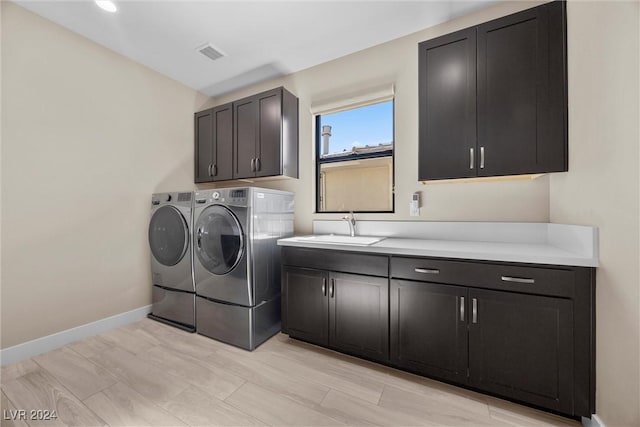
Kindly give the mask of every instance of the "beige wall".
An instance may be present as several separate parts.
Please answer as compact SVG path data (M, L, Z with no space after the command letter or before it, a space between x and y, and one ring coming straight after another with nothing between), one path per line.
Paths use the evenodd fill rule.
M3 116L2 114L4 101L0 101L0 348L2 348L2 295L2 234L2 191L3 183L2 174L2 155L3 151L2 144L3 137L2 133L3 123ZM2 33L2 25L3 9L0 5L0 100L4 100L4 96L2 88L2 54L3 50L1 37Z
M639 229L640 178L639 173L639 91L640 61L639 26L640 2L571 2L568 6L568 33L570 172L551 176L550 215L552 221L599 226L601 266L597 270L597 325L596 332L597 412L608 427L640 425L640 381L639 322L640 318Z
M421 41L533 6L532 1L502 4L396 40L275 80L252 86L219 99L219 103L226 102L283 84L300 98L300 180L260 182L259 185L296 192L296 230L300 233L310 232L313 218L337 219L339 214L314 214L315 204L313 134L313 118L309 111L311 103L335 98L342 94L355 93L393 83L395 87L395 158L396 214L360 214L358 219L401 220L416 220L523 221L546 222L549 218L549 185L548 176L526 182L471 183L423 186L417 182L418 112L418 65L417 44ZM422 190L421 218L409 217L409 204L412 193ZM199 188L208 188L212 185L203 185Z
M3 348L150 304L149 256L146 237L150 194L157 191L193 188L193 113L211 103L209 98L8 2L2 1L2 16L2 337Z

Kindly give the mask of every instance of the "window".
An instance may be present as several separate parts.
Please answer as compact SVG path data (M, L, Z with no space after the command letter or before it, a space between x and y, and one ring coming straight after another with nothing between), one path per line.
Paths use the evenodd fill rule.
M350 109L316 116L316 130L317 212L394 212L393 188L394 164L393 160L394 142L394 103L392 99Z

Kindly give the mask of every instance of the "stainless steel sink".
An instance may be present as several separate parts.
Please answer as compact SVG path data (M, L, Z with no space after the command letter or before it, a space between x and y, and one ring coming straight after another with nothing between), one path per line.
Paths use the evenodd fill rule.
M385 237L369 236L359 236L337 235L311 235L309 236L305 236L295 237L296 240L312 243L315 242L320 243L346 245L368 246L376 243L386 238Z

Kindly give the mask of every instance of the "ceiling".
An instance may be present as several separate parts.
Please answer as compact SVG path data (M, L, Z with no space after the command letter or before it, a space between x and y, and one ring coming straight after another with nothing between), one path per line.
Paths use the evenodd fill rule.
M456 0L434 1L268 1L115 1L118 7L117 13L104 12L91 0L73 1L44 1L15 1L21 6L209 96L218 96L255 83L301 70L426 28L492 4L495 0L460 1ZM209 43L226 55L214 61L199 53L197 48Z

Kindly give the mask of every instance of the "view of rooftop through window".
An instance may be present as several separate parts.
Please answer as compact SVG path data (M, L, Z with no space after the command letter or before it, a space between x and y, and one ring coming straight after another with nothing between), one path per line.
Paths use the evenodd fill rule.
M336 157L350 153L368 153L393 149L393 101L391 100L353 109L320 116L320 129L323 136L318 140L321 158Z

